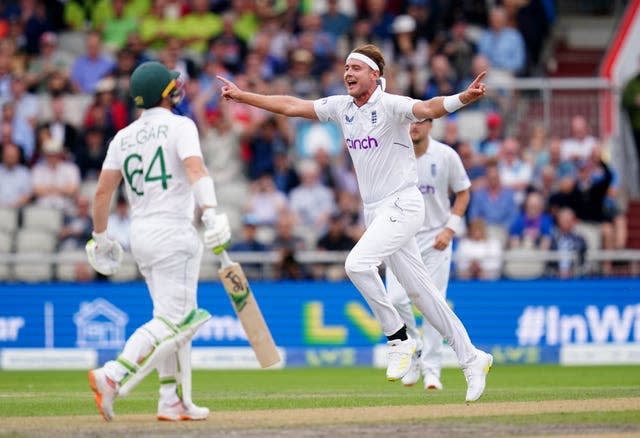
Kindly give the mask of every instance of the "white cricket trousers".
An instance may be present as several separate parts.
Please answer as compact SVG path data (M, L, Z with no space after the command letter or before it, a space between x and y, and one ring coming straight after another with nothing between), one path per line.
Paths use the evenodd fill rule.
M164 220L153 221L147 219L133 221L131 228L131 247L132 253L148 287L153 303L153 317L164 317L175 324L181 322L191 310L197 307L196 295L200 266L203 250L203 245L194 227L190 222L182 220L178 221Z
M406 292L388 266L386 272L386 284L389 297L392 303L406 324L408 333L417 340L422 339L418 344L422 352L420 359L423 374L430 373L440 378L442 363L443 339L439 332L423 318L422 333L418 331L410 300ZM427 242L423 242L418 234L418 240L421 251L421 257L436 288L445 298L449 279L452 251L451 243L443 250L433 248L433 237Z
M193 225L187 221L137 219L132 222L131 229L131 250L140 271L144 277L153 303L153 319L138 328L126 342L120 357L133 364L137 363L151 352L155 343L173 334L169 327L162 321L163 319L177 325L197 306L196 292L203 249L203 245ZM157 366L160 379L177 375L178 367L176 355L171 355ZM119 382L128 371L113 360L104 365L111 378ZM160 395L163 400L173 401L176 396L176 383L161 386ZM190 373L190 365L186 364L183 371Z
M411 300L423 314L425 318L448 342L456 353L460 366L464 367L475 359L476 352L462 323L449 307L444 298L434 285L420 256L420 252L415 237L423 221L424 215L424 202L417 187L412 186L378 202L364 205L365 223L368 228L348 256L345 265L346 273L368 303L378 320L385 335L389 336L397 331L405 324L390 300L378 271L380 264L384 261L393 272Z

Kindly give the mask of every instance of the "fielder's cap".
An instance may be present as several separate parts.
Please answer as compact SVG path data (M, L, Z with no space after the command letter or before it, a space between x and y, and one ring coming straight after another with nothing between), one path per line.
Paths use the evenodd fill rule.
M54 155L59 154L63 152L63 144L59 141L53 138L48 138L42 145L42 153L49 155Z
M180 74L178 71L169 71L165 65L155 61L149 61L143 63L135 69L131 76L130 93L137 107L147 109L157 105L163 98L169 96L172 91L176 88L177 84L176 80Z
M392 26L392 30L394 34L403 33L409 33L414 31L416 27L416 23L413 17L409 15L398 15L394 20Z

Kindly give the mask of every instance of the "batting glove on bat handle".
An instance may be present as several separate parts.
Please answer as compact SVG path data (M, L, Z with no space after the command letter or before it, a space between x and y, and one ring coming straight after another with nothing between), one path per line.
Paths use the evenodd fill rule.
M205 230L203 238L205 246L209 249L212 249L215 254L219 254L226 250L231 245L231 234L228 216L224 213L216 214L214 209L207 209L203 212L202 221L205 226Z

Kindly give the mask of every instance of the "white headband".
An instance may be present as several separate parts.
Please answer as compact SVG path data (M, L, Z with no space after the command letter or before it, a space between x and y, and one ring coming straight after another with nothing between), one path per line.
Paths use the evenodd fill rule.
M381 71L377 63L367 56L361 53L357 52L351 52L346 59L347 63L351 59L355 59L365 63L371 68L376 71ZM378 80L383 92L386 88L386 79L381 76Z
M366 64L374 70L378 71L380 70L378 66L372 59L365 55L357 52L351 52L347 58L347 62L351 59L355 59L365 63Z

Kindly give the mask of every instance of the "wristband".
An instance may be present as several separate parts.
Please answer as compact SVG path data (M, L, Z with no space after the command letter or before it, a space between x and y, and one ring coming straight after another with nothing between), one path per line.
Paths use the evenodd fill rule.
M461 93L457 93L459 94L444 97L443 102L444 109L449 113L452 113L456 111L465 106L465 104L461 101L460 96L461 98Z
M198 206L203 207L217 207L217 201L214 188L214 182L210 176L204 176L199 179L192 185L192 189Z
M458 215L452 214L451 214L445 225L445 227L451 229L456 235L460 232L462 221L462 217Z

